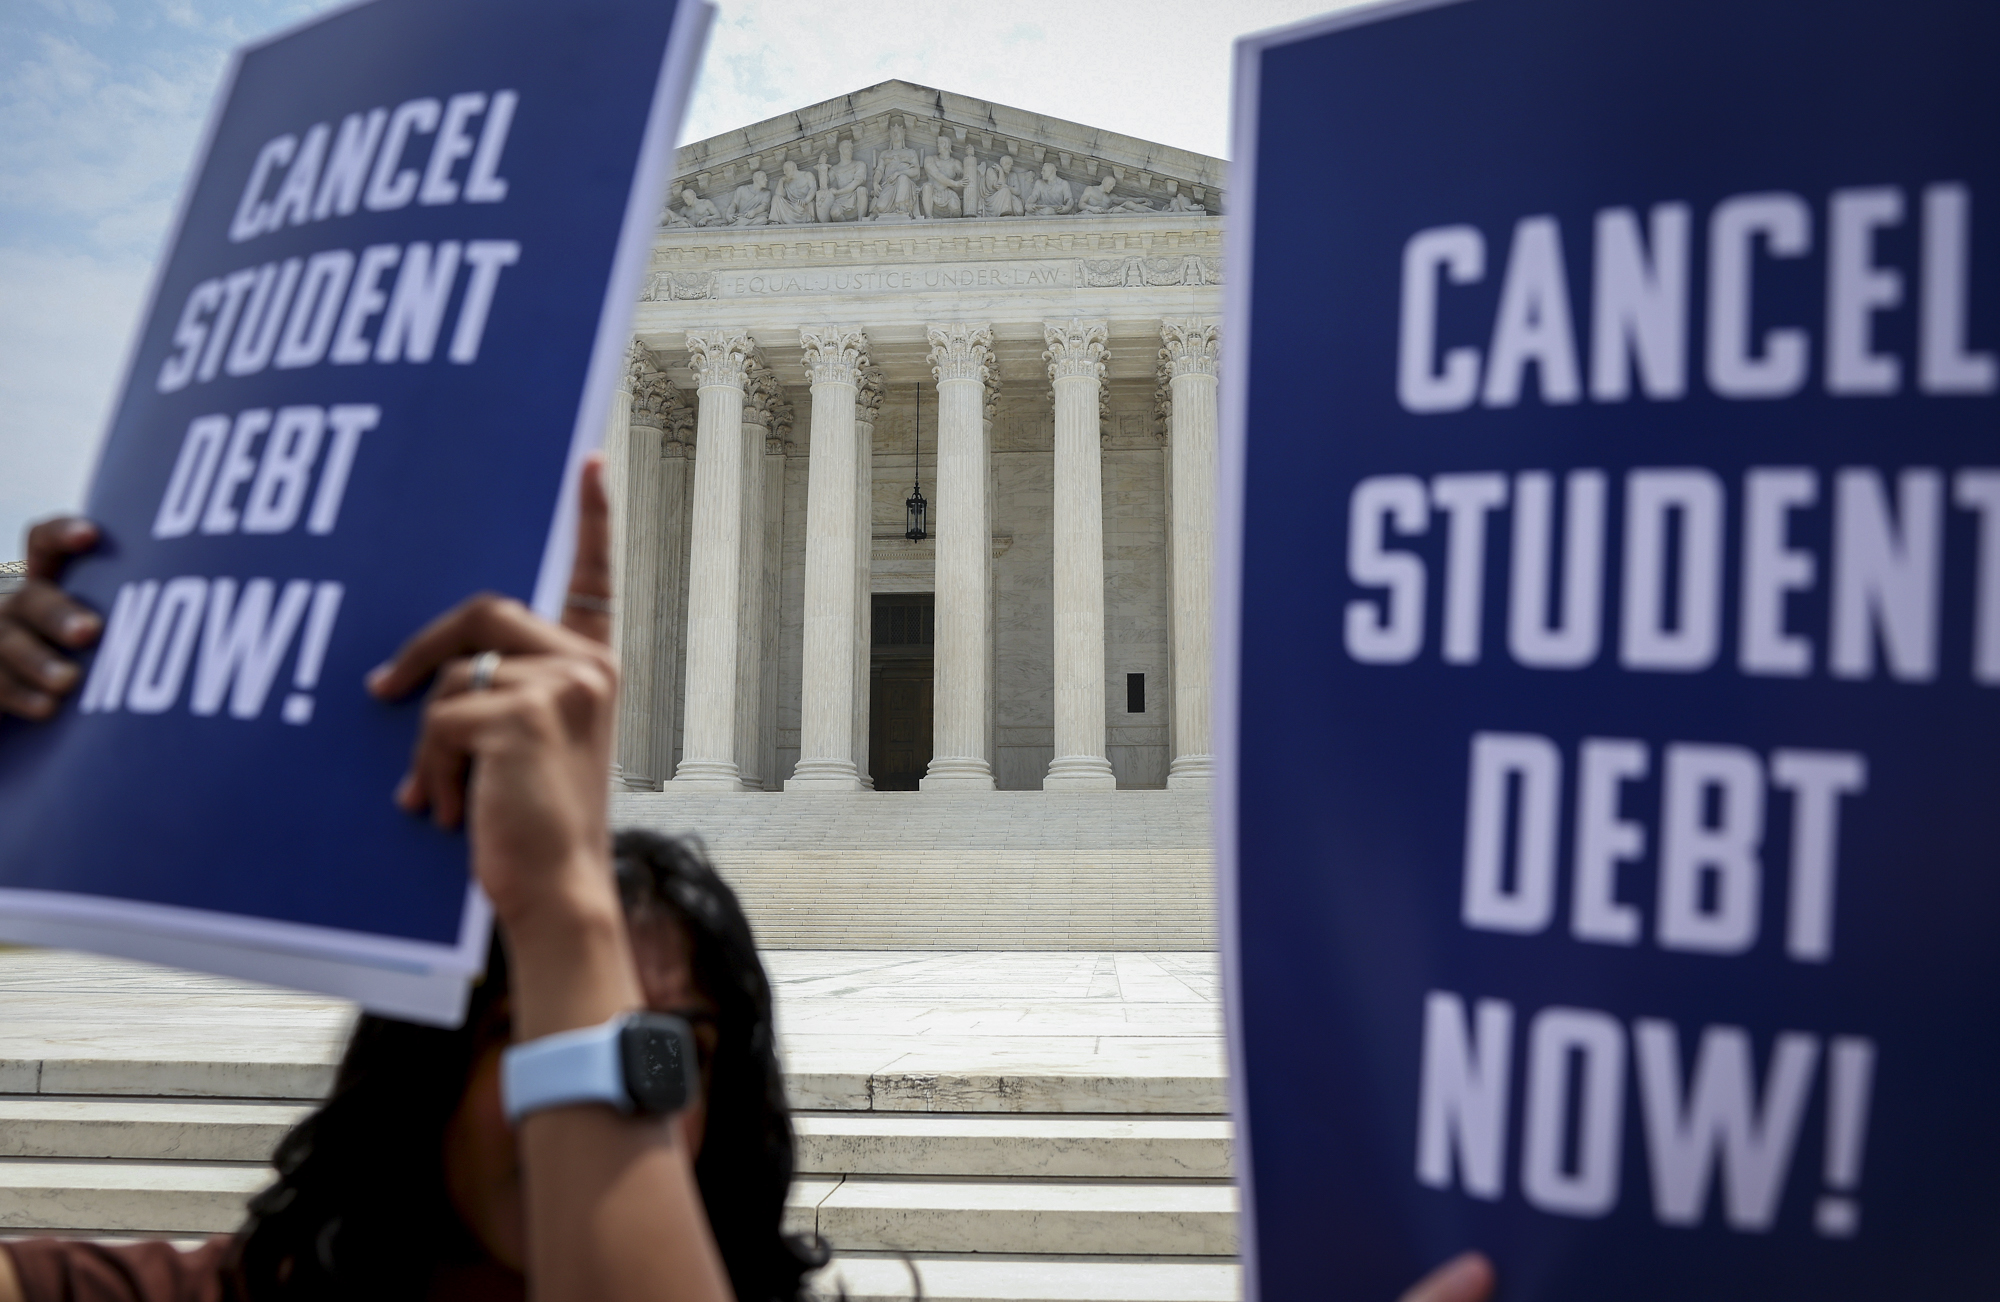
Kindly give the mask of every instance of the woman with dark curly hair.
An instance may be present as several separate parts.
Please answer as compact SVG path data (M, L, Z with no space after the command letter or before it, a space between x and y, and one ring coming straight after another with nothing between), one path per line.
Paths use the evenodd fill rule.
M559 626L504 598L477 596L436 620L369 677L368 690L388 701L430 686L420 736L394 799L409 813L467 829L472 871L494 906L497 941L462 1028L447 1031L365 1016L356 1029L330 1098L279 1144L277 1182L253 1201L244 1227L189 1254L162 1242L115 1246L43 1239L8 1244L0 1254L0 1302L287 1302L326 1299L516 1299L621 1302L792 1302L825 1249L788 1239L779 1228L795 1154L775 1048L771 993L740 905L691 841L607 830L616 669L608 647L610 574L601 460L584 471L573 595ZM30 533L30 583L0 603L0 712L43 719L79 678L69 654L93 641L101 625L53 583L65 558L97 542L87 522L59 519Z
M520 1166L499 1107L497 1062L511 1035L511 995L504 948L497 945L462 1028L447 1031L369 1016L358 1024L329 1099L281 1142L274 1157L280 1180L251 1202L249 1219L223 1253L246 1301L353 1297L421 1299L433 1277L449 1280L461 1297L518 1294L522 1258ZM804 1273L824 1262L825 1253L780 1233L779 1224L794 1165L794 1140L775 1051L770 990L738 901L691 840L627 831L615 839L614 863L649 1009L681 1017L694 1028L703 1095L679 1116L709 1223L738 1302L791 1302Z

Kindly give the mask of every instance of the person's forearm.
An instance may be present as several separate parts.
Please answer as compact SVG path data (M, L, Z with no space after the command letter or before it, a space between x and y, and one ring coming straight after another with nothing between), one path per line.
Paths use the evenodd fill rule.
M533 1302L732 1302L733 1296L705 1215L686 1150L676 1139L672 1120L624 1117L601 1105L552 1109L527 1118L521 1131L528 1223L528 1274Z
M502 919L512 977L516 1039L525 1040L599 1024L621 1013L638 1009L643 1003L622 911L614 891L609 863L594 863L569 880L585 883L585 890L539 901L516 918ZM587 889L600 874L602 889Z
M0 1247L0 1302L23 1302L23 1296L17 1272L11 1255L4 1247Z
M623 1116L601 1104L547 1109L523 1120L520 1135L526 1197L530 1294L538 1302L730 1302L731 1294L684 1147L676 1141L672 1119ZM566 878L581 889L544 900L503 923L509 946L517 1041L603 1023L644 1003L608 863L596 863Z

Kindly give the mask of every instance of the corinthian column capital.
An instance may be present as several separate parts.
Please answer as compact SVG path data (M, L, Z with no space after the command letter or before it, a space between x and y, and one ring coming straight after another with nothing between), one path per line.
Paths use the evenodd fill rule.
M765 361L761 353L752 353L746 369L746 392L742 420L747 424L756 424L771 430L781 427L788 429L792 423L791 405L775 372Z
M649 375L634 374L631 389L630 424L666 430L679 391L665 375L655 372Z
M931 324L927 329L927 337L931 346L928 358L938 383L965 379L985 384L992 366L992 331L989 325L950 324L946 325Z
M620 377L621 386L626 392L636 394L650 379L658 374L658 368L652 353L635 338L630 343L624 369Z
M812 384L835 383L857 386L861 370L868 364L868 339L860 328L837 327L806 327L800 331L804 363Z
M662 376L659 390L661 421L667 444L684 449L693 445L695 438L698 415L686 392ZM669 456L677 454L668 451Z
M687 348L691 367L696 377L698 388L725 386L745 389L756 348L755 342L747 331L715 329L690 332L687 337Z
M1107 322L1073 319L1065 323L1045 323L1044 336L1047 347L1043 355L1052 381L1070 378L1103 378L1105 370L1103 359L1108 341Z
M1161 330L1163 345L1160 355L1163 367L1168 369L1168 378L1189 374L1218 375L1219 325L1211 318L1190 317L1163 319Z
M857 418L865 420L872 424L877 418L885 393L886 384L881 368L872 364L864 364L860 370L856 395Z

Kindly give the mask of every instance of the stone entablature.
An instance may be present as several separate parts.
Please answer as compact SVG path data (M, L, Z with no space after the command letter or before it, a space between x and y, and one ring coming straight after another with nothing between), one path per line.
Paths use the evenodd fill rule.
M1222 277L1221 257L1190 253L1166 256L1135 254L1106 258L1003 260L912 265L888 262L857 266L753 267L723 271L659 271L652 274L640 298L643 303L831 295L858 295L967 291L1190 287L1220 285Z
M988 221L1017 225L1070 216L1102 220L1161 215L1184 217L1222 212L1225 164L1217 159L896 80L682 148L662 226L676 229L854 226L874 230L905 223Z
M1110 229L1078 217L1037 231L1023 231L990 221L971 222L940 235L935 224L903 233L844 231L836 238L774 240L770 227L707 231L661 231L656 241L641 301L662 302L843 294L866 295L968 290L1201 287L1223 283L1222 220L1161 214Z

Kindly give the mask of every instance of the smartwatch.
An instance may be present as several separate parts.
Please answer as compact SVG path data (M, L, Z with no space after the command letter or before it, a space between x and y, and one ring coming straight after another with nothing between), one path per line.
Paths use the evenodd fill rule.
M526 1116L544 1109L588 1103L607 1104L625 1115L668 1116L685 1108L699 1093L699 1073L694 1039L687 1023L679 1017L652 1012L637 1012L620 1015L600 1025L557 1033L508 1048L503 1055L501 1087L503 1108L510 1125L517 1127Z

